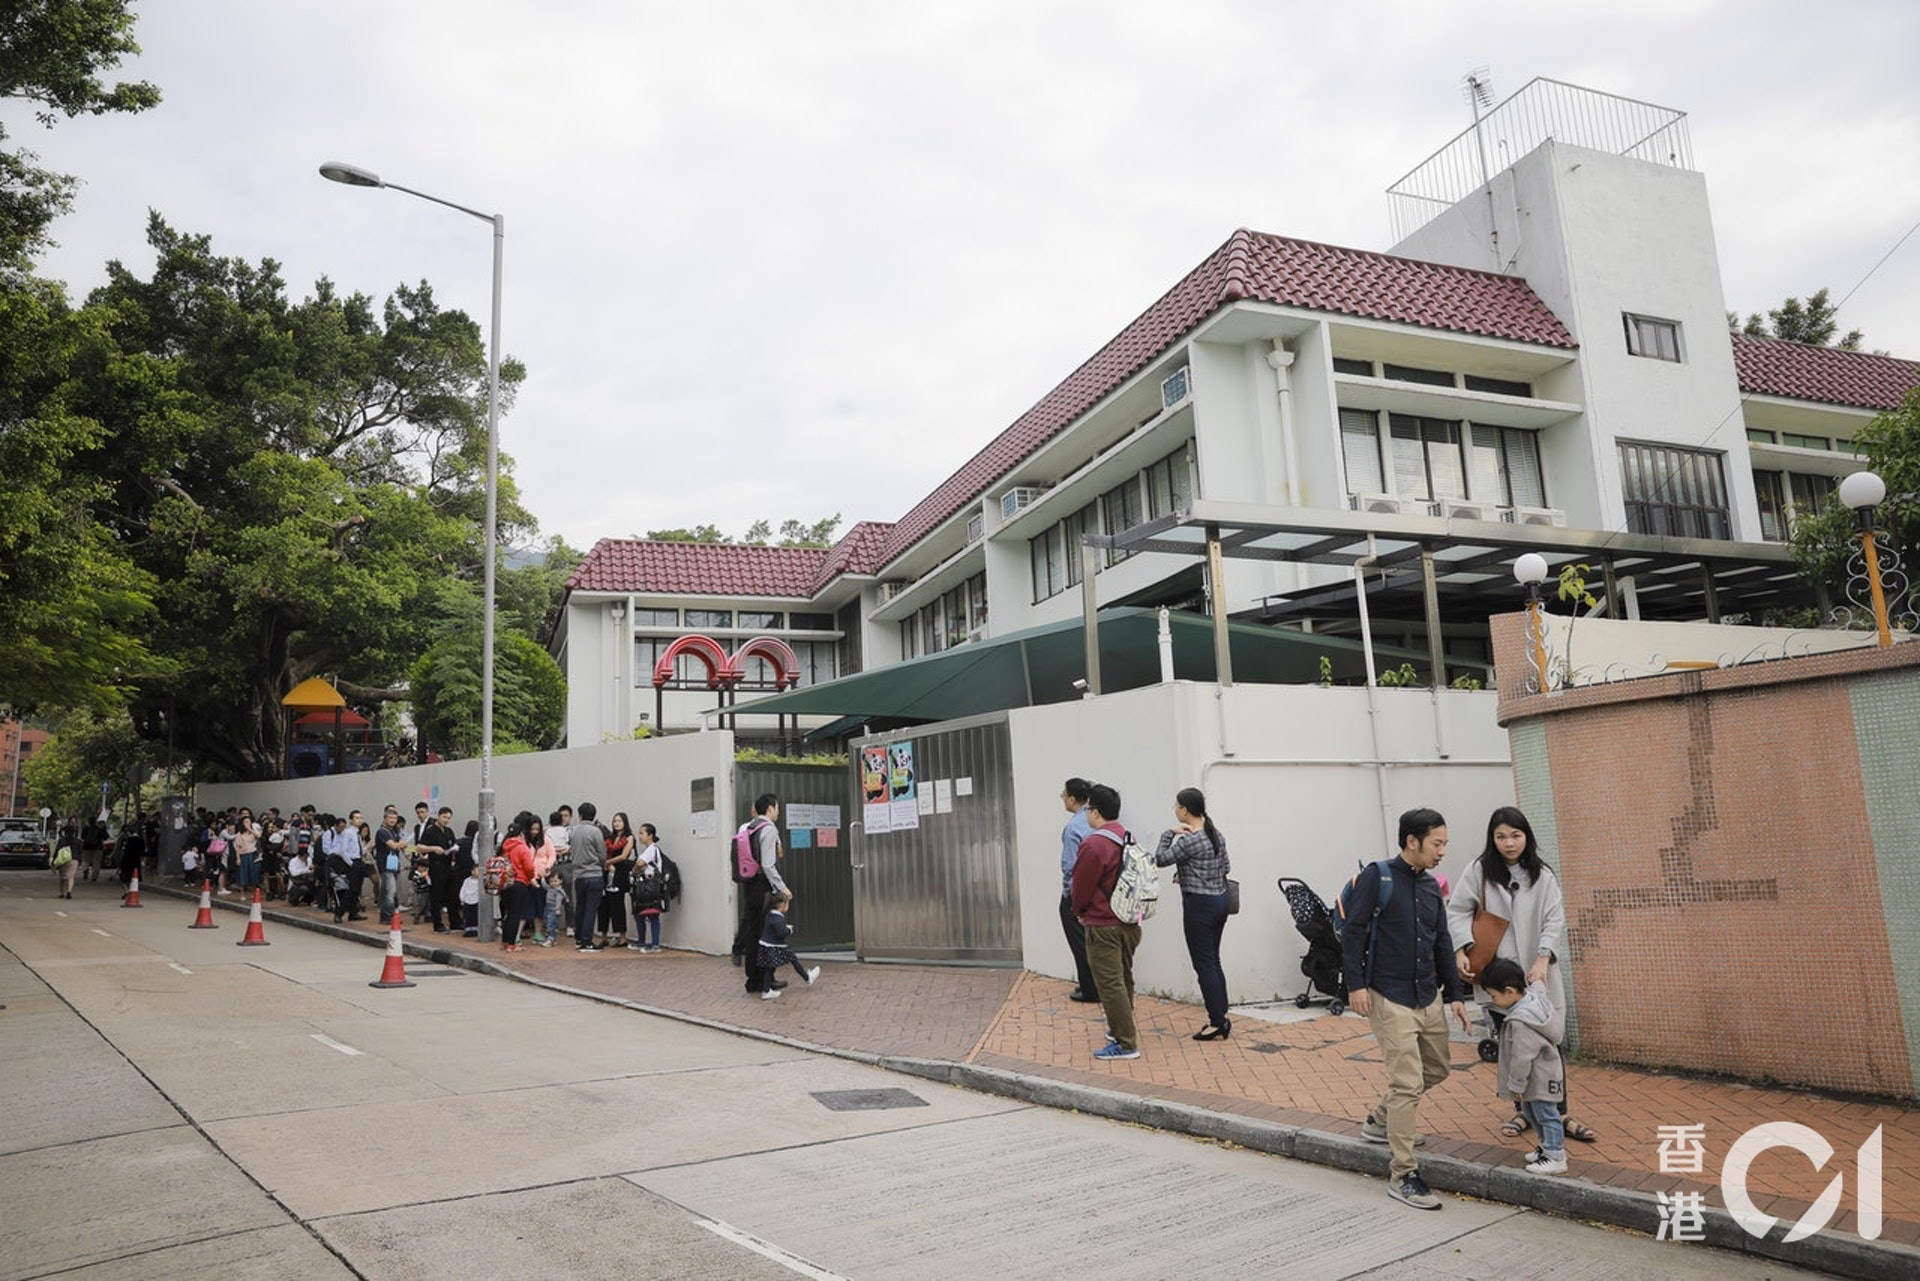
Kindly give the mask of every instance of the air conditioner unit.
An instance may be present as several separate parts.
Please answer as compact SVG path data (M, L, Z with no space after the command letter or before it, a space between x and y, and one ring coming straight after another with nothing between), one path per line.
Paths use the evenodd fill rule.
M1493 503L1444 498L1437 502L1437 514L1443 518L1492 522L1499 519L1499 509Z
M1189 398L1191 394L1190 366L1183 366L1161 382L1162 411L1170 410Z
M977 512L968 518L966 529L966 543L970 545L980 540L984 531L984 516Z
M908 590L911 584L904 580L881 581L878 588L879 602L883 606Z
M1361 494L1354 497L1354 510L1365 513L1429 515L1432 507L1424 500L1380 494Z
M1506 518L1511 524L1524 525L1562 527L1566 527L1566 516L1563 510L1557 509L1521 506L1517 506L1506 512Z
M1036 502L1046 492L1047 486L1039 485L1025 485L1012 488L1002 494L1000 501L1003 520L1011 519L1020 511Z

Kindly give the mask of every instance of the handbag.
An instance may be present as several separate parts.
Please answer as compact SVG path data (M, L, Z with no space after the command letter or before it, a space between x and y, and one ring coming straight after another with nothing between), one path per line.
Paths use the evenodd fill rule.
M1469 953L1469 957L1476 974L1493 957L1509 926L1509 921L1482 906L1475 909Z
M1229 876L1226 880L1227 915L1239 914L1241 907L1240 883Z

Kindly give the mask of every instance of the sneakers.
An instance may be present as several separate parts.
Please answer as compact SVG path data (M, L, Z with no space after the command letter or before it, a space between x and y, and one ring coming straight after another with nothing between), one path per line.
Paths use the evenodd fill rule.
M536 941L538 946L550 948L554 945L554 940L553 936L547 936Z
M1414 1208L1425 1210L1439 1210L1442 1204L1417 1171L1389 1182L1388 1195L1392 1198Z
M602 950L600 947L590 944L578 946L575 950L580 953L597 953Z
M805 974L805 982L809 985L814 984L820 976L821 970L819 966L809 967Z
M1362 1126L1362 1137L1367 1141L1379 1144L1387 1144L1390 1138L1385 1127L1377 1121L1373 1114L1369 1112ZM1426 1136L1416 1134L1413 1145L1417 1148L1424 1147L1426 1143Z
M760 993L760 997L763 1001L770 1000L779 999L782 994L779 989L770 988Z
M1546 1176L1565 1174L1569 1168L1564 1152L1557 1155L1551 1155L1537 1149L1527 1160L1524 1167L1527 1173Z
M1141 1058L1141 1052L1137 1049L1126 1049L1116 1041L1109 1041L1105 1046L1094 1052L1093 1057L1097 1060L1129 1060Z

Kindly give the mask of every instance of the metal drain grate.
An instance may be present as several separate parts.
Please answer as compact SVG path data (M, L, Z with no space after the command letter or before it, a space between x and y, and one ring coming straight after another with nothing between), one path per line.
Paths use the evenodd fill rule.
M881 1110L930 1106L926 1101L904 1089L887 1088L879 1089L813 1092L812 1096L829 1110L839 1112Z

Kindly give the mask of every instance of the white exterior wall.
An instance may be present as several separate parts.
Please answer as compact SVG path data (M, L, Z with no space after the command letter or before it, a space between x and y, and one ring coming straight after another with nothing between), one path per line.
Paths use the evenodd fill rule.
M678 863L684 883L683 898L662 918L664 944L718 955L730 951L737 918L726 856L740 802L733 794L734 735L718 731L494 758L491 769L501 830L523 808L545 816L564 803L594 802L603 822L622 810L636 823L654 822L665 850ZM286 815L309 803L324 813L360 809L376 824L385 804L394 804L410 819L413 802L424 798L453 807L457 832L476 815L479 781L479 761L472 760L307 780L199 786L193 803L216 810L243 803L258 812L275 805ZM702 837L692 835L691 780L713 778L716 810L714 835Z
M1582 421L1545 432L1542 441L1552 500L1578 528L1625 528L1617 439L1663 442L1722 452L1735 538L1758 540L1759 526L1705 179L1700 173L1548 141L1492 181L1501 255L1559 317L1580 345L1577 394L1543 381L1536 394L1587 406ZM1484 270L1491 266L1488 201L1476 192L1395 246L1394 253ZM1629 354L1622 323L1626 312L1678 323L1683 358L1678 364Z
M1448 816L1454 845L1441 870L1455 875L1481 849L1489 812L1515 797L1506 736L1494 721L1496 694L1392 689L1373 690L1374 714L1365 688L1212 685L1179 682L1067 703L1010 712L1014 769L1025 794L1050 799L1061 781L1075 775L1116 786L1123 798L1121 820L1149 845L1170 825L1173 796L1184 785L1204 790L1210 813L1228 841L1235 877L1242 885L1243 911L1228 923L1221 949L1230 995L1235 1002L1293 997L1306 986L1298 964L1306 949L1275 882L1281 875L1301 878L1329 901L1359 862L1389 855L1401 811L1429 804ZM1060 831L1067 817L1057 803L1035 802L1016 817L1025 967L1054 977L1072 979L1072 962L1058 920ZM1138 989L1199 1000L1181 930L1178 892L1163 874L1163 900L1135 958Z

